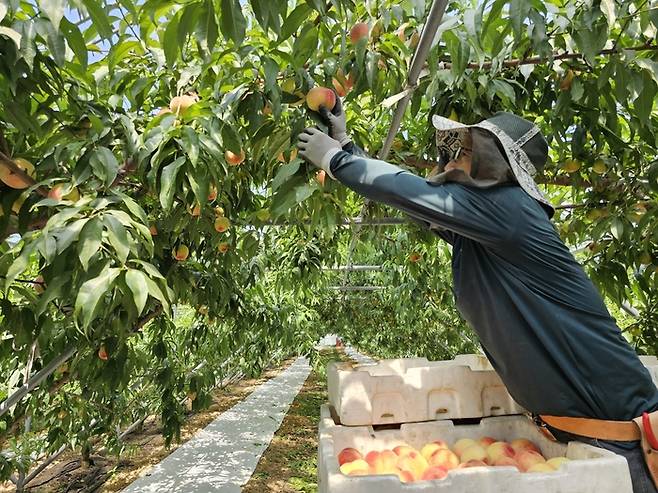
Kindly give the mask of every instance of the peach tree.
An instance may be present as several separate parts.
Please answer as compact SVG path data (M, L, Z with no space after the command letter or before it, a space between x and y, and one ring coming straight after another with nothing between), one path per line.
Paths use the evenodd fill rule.
M167 440L175 439L186 410L206 407L211 389L233 374L255 374L272 361L311 351L316 340L327 332L340 331L360 347L389 356L418 354L439 358L477 349L477 342L457 315L450 293L449 253L414 225L357 229L347 221L360 213L362 200L296 158L295 135L314 122L305 108L305 95L314 86L330 87L343 97L354 141L375 156L389 130L395 97L407 88L414 92L389 160L425 173L435 156L429 115L438 113L470 123L503 109L538 120L551 145L551 161L540 180L560 211L556 223L565 240L575 248L612 306L630 302L641 315L624 333L642 350L655 351L656 283L655 195L658 189L656 9L649 1L525 1L450 2L417 87L406 88L406 76L430 5L430 1L214 0L145 2L82 0L9 0L0 5L0 375L0 478L23 479L35 462L66 445L88 456L100 436L114 451L121 451L120 430L149 413L159 414ZM331 277L321 268L346 263L381 263L385 270L375 275ZM357 299L327 288L354 282L395 287ZM365 217L377 219L397 213L372 204Z

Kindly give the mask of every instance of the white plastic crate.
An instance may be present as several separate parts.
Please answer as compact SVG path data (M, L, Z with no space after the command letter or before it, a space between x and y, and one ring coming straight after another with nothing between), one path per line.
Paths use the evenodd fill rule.
M455 425L449 420L431 422L402 424L399 429L374 431L371 426L351 427L337 425L331 415L329 405L324 405L321 410L321 419L319 430L318 469L319 493L426 493L462 493L466 492L495 493L632 493L632 486L627 463L624 458L609 451L578 442L571 442L567 445L554 442L545 437L526 416L510 416L485 418L477 425ZM540 447L542 454L547 458L566 455L570 460L556 471L548 473L522 473L512 467L482 467L451 470L445 479L402 484L395 475L346 476L340 472L337 457L338 452L347 447L357 448L363 455L372 450L390 449L405 443L419 449L426 443L438 439L446 441L450 447L460 438L477 438L490 436L500 440L510 441L517 438L527 438Z
M654 384L658 386L658 357L654 356L639 356L640 360L649 371L653 380Z
M383 360L371 365L352 365L348 363L332 363L328 369L328 386L329 400L340 419L341 424L353 426L373 424L403 423L436 420L519 414L525 411L512 399L500 378L484 355L458 355L454 360L432 362L424 358L397 359Z

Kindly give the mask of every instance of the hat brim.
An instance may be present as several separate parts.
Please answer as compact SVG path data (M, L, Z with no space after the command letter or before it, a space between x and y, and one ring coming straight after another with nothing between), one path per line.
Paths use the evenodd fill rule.
M467 125L439 115L432 115L432 123L437 132L445 132L470 128L480 128L489 131L496 138L500 141L510 164L511 169L516 177L519 184L529 195L544 205L549 209L548 214L552 217L555 209L538 187L532 176L527 169L531 167L534 169L531 164L524 151L515 145L511 138L500 129L486 121L472 125Z

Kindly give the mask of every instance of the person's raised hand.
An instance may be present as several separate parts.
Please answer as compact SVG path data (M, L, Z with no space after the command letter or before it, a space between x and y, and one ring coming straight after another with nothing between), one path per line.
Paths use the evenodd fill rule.
M333 178L333 176L329 168L332 157L338 152L342 150L340 142L332 138L316 128L307 128L299 134L297 145L301 157L315 166L324 170Z
M320 106L318 112L320 115L323 122L329 128L329 136L340 142L342 147L352 141L347 134L346 121L346 117L341 99L336 94L336 103L333 109L330 111L323 105Z

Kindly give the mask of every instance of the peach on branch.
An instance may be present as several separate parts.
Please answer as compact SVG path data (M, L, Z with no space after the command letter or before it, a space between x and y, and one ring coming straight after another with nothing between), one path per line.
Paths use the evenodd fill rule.
M359 22L352 27L350 31L350 39L353 44L357 44L360 40L368 37L369 32L369 28L368 24L363 22Z
M76 202L80 199L80 195L77 188L64 184L57 184L50 190L48 194L48 198L53 199L58 201L65 200Z
M152 224L149 228L149 231L152 236L156 236L158 235L158 231L156 226Z
M185 244L181 244L183 245L180 245L176 248L174 248L173 255L176 260L180 261L184 261L188 258L189 254L189 249Z
M363 459L362 455L357 449L353 448L345 448L339 452L337 458L340 465L360 459Z
M107 350L104 344L102 344L99 349L97 354L100 359L104 361L107 361L109 357Z
M323 87L314 87L306 94L306 101L308 108L314 111L318 111L320 106L324 106L329 112L333 109L336 103L336 94L330 89Z
M223 254L227 253L229 249L230 245L226 242L222 242L218 244L218 251Z
M230 227L231 224L229 219L224 216L219 216L221 217L217 217L214 223L214 229L219 233L223 233L227 231Z
M0 165L0 180L10 187L16 189L23 189L28 187L32 184L27 181L12 170L3 165ZM34 179L35 173L35 168L31 162L22 158L14 158L14 164L26 174Z
M210 202L214 201L217 197L218 196L218 192L216 186L212 185L211 185L209 190L208 197L208 201Z
M324 186L325 181L326 177L326 173L324 170L320 170L316 173L315 177L315 181L316 180L320 186Z
M169 109L174 113L179 114L187 109L192 105L197 102L197 97L190 95L180 95L182 96L177 96L171 99L169 106Z
M240 150L240 154L236 154L229 150L225 150L225 158L228 164L232 166L236 166L241 164L245 160L246 156L244 150Z
M191 211L191 215L194 217L196 217L200 216L201 212L201 209L200 204L197 203L192 209Z

